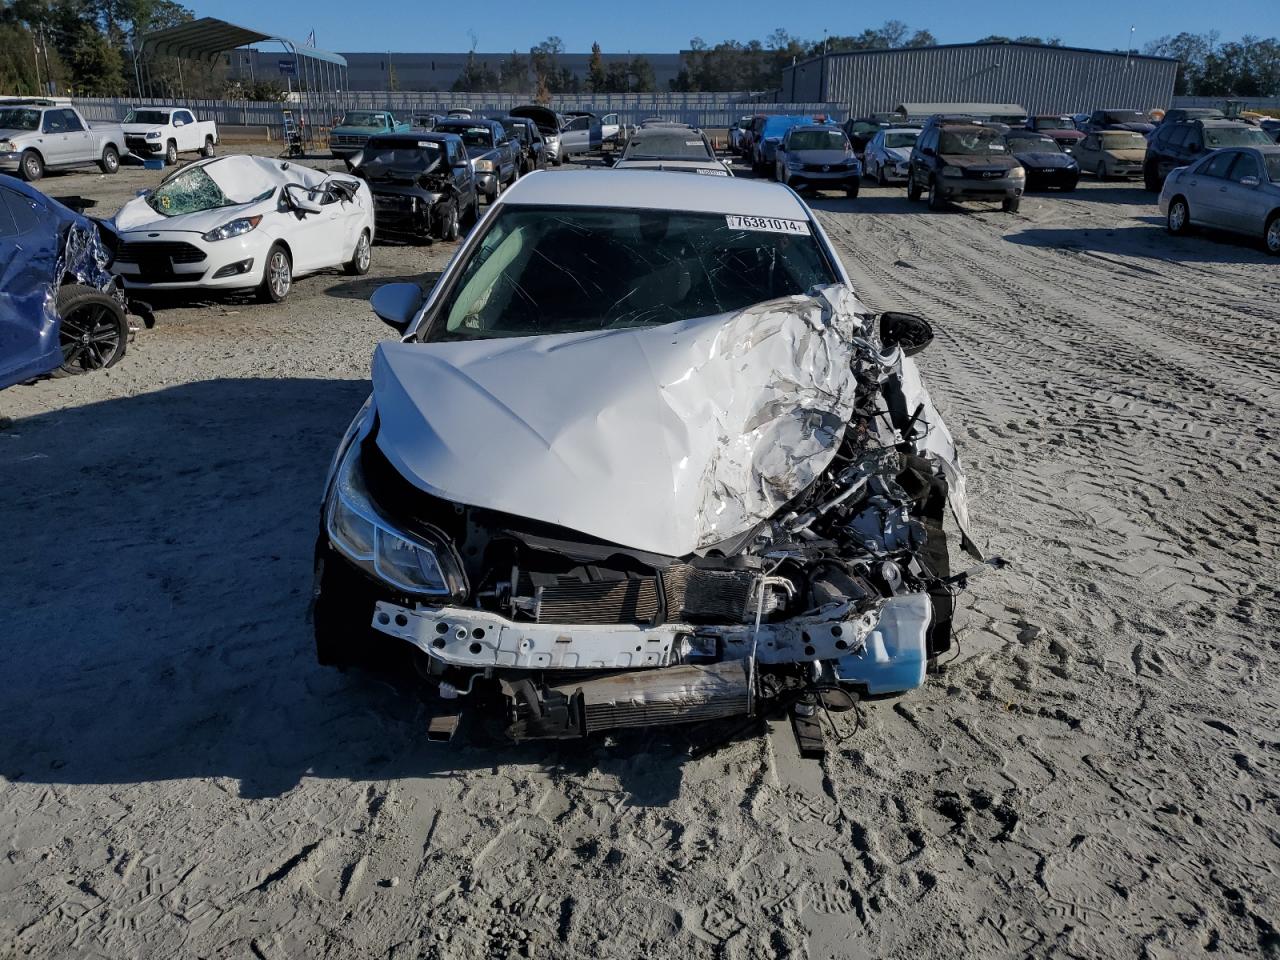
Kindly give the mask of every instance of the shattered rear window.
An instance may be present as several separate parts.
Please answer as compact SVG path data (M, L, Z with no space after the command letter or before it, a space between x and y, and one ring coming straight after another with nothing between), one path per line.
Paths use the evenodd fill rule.
M39 128L41 114L39 110L20 108L0 109L0 129L21 130L28 130L33 131Z
M235 205L202 167L192 166L179 172L163 183L146 197L146 201L153 210L165 216L175 216ZM273 188L248 202L255 202L264 199L273 192Z
M736 311L760 302L801 293L838 279L806 223L751 217L650 210L503 207L466 264L428 339L480 339L596 331L653 326Z

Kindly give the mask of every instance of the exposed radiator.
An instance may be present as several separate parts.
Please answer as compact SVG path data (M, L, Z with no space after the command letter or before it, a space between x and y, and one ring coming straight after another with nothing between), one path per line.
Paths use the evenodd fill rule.
M658 577L634 577L629 579L585 581L570 577L537 576L538 586L523 573L518 592L534 597L534 615L538 622L577 624L650 623L660 610ZM748 621L753 614L754 587L758 573L746 570L709 570L681 564L662 572L662 592L665 596L667 619L694 622L739 623Z

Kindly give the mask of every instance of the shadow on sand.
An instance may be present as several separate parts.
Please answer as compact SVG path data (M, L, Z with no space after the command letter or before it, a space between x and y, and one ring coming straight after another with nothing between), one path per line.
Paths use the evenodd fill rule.
M408 678L329 670L315 665L307 617L322 486L337 439L370 390L366 381L303 379L218 379L44 414L0 425L0 484L6 492L5 543L0 560L0 609L5 610L0 653L0 774L9 779L53 783L134 783L196 777L236 777L244 796L278 795L306 776L352 778L435 777L518 762L583 773L596 766L615 773L630 803L661 806L677 794L691 743L714 736L714 731L637 733L602 741L509 745L476 724L449 744L427 743L422 689Z

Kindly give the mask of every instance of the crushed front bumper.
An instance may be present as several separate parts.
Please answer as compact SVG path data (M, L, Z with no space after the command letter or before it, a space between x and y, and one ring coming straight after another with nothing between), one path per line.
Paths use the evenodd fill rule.
M377 601L372 620L373 629L408 642L445 666L473 670L626 670L662 667L685 661L753 659L760 664L777 665L829 660L838 661L880 649L872 634L881 628L899 630L902 623L913 623L912 630L925 630L930 620L930 599L922 593L889 598L878 610L859 612L846 606L824 614L761 624L757 638L753 624L712 625L556 624L513 621L487 611L458 607L408 607L387 601ZM898 642L890 637L884 648L897 648Z

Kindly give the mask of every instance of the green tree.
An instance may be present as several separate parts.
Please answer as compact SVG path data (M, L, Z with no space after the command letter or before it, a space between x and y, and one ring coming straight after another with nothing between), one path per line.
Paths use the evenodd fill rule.
M606 75L604 67L601 48L599 42L593 42L588 70L588 89L593 93L606 92Z
M502 92L509 93L524 93L530 89L529 78L529 59L513 50L509 56L500 65L498 89Z
M642 93L652 92L656 90L656 79L651 62L643 56L634 56L627 65L630 92Z
M80 33L69 55L69 60L75 93L84 96L104 97L122 95L125 90L123 71L123 59L118 48L111 45L106 36L87 25Z

